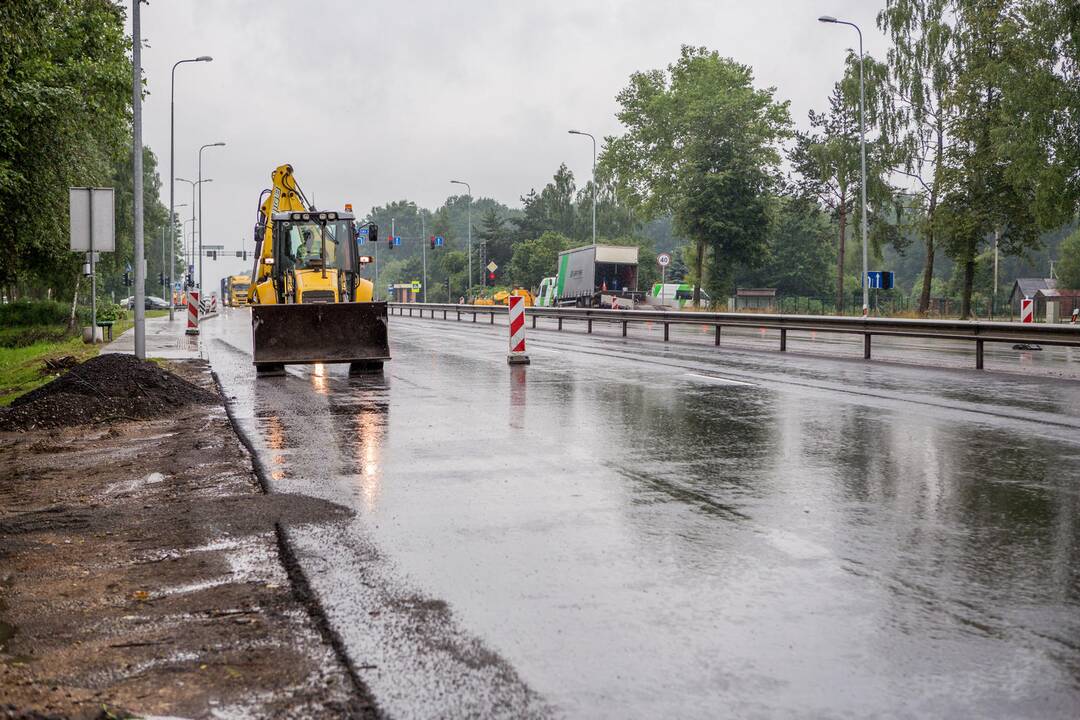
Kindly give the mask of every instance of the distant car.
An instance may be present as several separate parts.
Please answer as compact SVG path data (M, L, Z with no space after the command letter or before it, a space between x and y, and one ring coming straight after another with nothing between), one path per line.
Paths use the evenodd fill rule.
M145 296L144 301L144 308L147 310L169 309L169 303L165 300L156 296ZM123 300L121 304L127 309L133 309L134 305L134 297L128 297Z

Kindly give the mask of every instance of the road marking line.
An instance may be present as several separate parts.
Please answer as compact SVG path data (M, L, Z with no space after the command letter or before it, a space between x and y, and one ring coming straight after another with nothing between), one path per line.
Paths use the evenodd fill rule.
M694 373L687 373L688 376L722 384L756 387L754 383L732 380L720 377L705 375Z

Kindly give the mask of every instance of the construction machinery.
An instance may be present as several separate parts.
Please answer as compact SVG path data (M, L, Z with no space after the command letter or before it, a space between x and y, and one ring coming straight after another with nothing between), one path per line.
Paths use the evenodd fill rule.
M298 186L291 164L277 167L272 174L272 187L261 193L255 233L255 261L247 296L252 311L253 359L258 375L283 374L285 364L320 363L349 363L351 374L381 371L384 361L390 359L387 332L387 303L373 301L373 284L360 276L361 267L370 259L358 253L356 222L349 205L342 211L318 211ZM368 240L377 242L377 225L368 224Z
M516 287L511 290L501 290L493 294L492 299L492 304L509 305L509 297L514 296L519 296L524 298L524 307L530 307L534 305L534 297L528 289L520 287Z

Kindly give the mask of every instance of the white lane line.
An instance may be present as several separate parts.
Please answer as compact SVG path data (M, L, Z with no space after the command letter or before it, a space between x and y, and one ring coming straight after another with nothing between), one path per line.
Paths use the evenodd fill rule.
M687 376L704 380L720 384L755 387L757 386L753 383L739 381L708 375L703 375L695 373L688 373Z

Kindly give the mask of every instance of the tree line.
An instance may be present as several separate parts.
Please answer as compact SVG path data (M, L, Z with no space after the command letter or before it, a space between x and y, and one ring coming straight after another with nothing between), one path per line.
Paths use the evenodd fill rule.
M110 0L6 0L0 6L0 215L5 219L0 225L0 291L8 302L19 299L72 299L80 292L86 297L89 285L82 281L83 256L69 251L68 188L76 185L115 188L116 252L101 254L97 268L101 298L127 296L134 291L122 284L123 274L133 262L133 248L130 38L124 32L125 9ZM144 149L145 235L147 239L147 294L159 294L158 273L169 264L168 246L163 264L160 244L163 226L168 224L168 210L159 200L160 181L153 152ZM181 254L178 243L172 255Z

